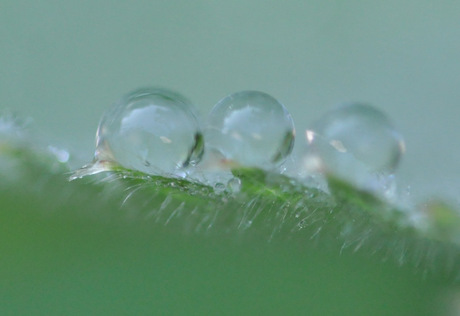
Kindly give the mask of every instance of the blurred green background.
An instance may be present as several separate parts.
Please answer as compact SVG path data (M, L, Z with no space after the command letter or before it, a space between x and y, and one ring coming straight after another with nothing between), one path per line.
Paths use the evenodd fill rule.
M270 93L286 105L293 115L300 137L303 130L330 107L344 101L366 101L384 109L406 137L408 150L400 172L403 186L410 184L414 197L426 197L426 193L445 196L459 203L460 173L459 108L460 44L460 2L416 0L406 1L232 1L34 1L0 0L0 106L33 117L40 130L52 141L79 153L79 164L92 157L95 130L102 111L121 95L137 87L154 84L174 89L188 96L205 115L221 97L238 90L255 89Z

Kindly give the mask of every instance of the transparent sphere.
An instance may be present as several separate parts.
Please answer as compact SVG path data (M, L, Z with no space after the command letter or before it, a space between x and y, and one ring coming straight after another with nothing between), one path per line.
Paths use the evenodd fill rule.
M216 104L209 115L206 133L206 145L209 149L218 151L225 159L238 164L249 166L268 167L282 162L291 153L294 142L295 134L293 121L289 113L283 105L274 98L265 93L254 91L244 91L229 95Z
M307 163L316 164L326 171L347 179L360 177L370 173L391 174L396 168L404 151L404 142L400 134L396 131L386 115L374 107L364 104L346 104L328 113L314 125L312 129L306 131L306 136L308 148Z
M173 174L185 167L198 163L203 153L203 140L198 121L190 102L180 95L168 90L156 88L143 88L130 93L121 98L117 103L104 114L99 124L96 137L96 146L95 161L114 161L125 167L151 174Z

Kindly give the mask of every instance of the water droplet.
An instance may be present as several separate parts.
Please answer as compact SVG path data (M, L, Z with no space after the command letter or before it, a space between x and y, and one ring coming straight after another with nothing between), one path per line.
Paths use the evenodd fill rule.
M183 168L198 163L203 154L204 144L198 121L192 106L190 102L182 96L172 91L156 88L143 88L130 93L123 97L102 116L96 135L96 142L95 163L103 161L115 162L123 167L140 171L150 174L160 174L173 175L181 173Z
M209 116L206 134L206 144L211 149L220 152L226 161L233 162L227 165L237 164L249 166L268 167L281 163L291 152L293 147L295 134L293 121L289 113L283 105L268 94L255 91L244 91L232 94L224 98L215 105Z
M214 185L214 191L216 194L220 194L224 192L226 188L226 186L222 183L219 182Z
M241 187L241 180L238 178L231 178L227 183L227 190L231 193L237 193L240 191Z
M303 162L307 169L329 173L357 184L361 184L368 181L369 175L376 174L391 174L396 168L404 151L404 143L402 137L394 128L386 115L377 109L365 104L347 104L328 113L314 125L313 129L306 131L307 153Z

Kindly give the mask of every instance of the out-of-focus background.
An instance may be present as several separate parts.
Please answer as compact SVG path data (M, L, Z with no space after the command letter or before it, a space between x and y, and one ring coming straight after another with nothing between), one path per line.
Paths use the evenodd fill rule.
M80 154L82 162L92 159L96 126L103 111L121 95L135 88L147 85L158 85L174 89L189 97L204 116L219 99L232 92L249 89L261 90L274 96L287 106L294 118L299 136L306 127L337 103L349 101L365 101L384 109L406 138L407 152L399 172L401 186L410 185L411 194L418 199L436 195L460 204L460 124L460 2L419 0L370 2L353 0L349 1L155 1L33 1L1 0L0 5L0 109L8 109L33 118L38 128L53 142Z

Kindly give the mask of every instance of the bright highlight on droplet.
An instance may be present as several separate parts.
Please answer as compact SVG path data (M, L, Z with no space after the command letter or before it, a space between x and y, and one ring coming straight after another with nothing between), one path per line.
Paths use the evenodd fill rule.
M274 98L265 93L254 91L244 91L229 95L218 102L214 107L209 115L207 127L205 134L206 148L217 151L228 161L245 166L269 167L283 162L292 151L295 135L293 120L285 107Z
M98 128L96 138L96 147L94 163L85 167L77 173L75 177L80 177L89 174L93 174L105 170L104 166L115 163L127 168L144 172L150 174L174 175L180 170L190 165L194 165L200 161L204 150L203 139L197 118L192 105L186 98L172 91L156 88L143 88L130 93L123 97L103 115Z
M374 107L364 104L347 104L328 113L315 124L312 129L306 131L307 152L304 161L305 167L332 174L354 183L363 181L368 178L368 174L390 174L394 172L398 165L404 151L404 142L401 136L395 129L386 115ZM315 162L315 166L309 165L313 161Z

